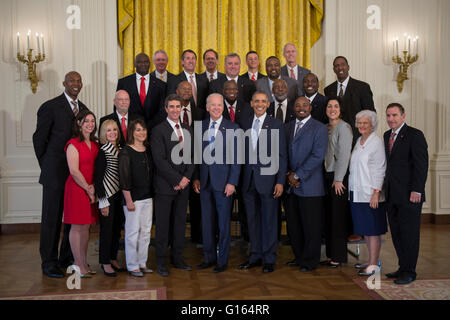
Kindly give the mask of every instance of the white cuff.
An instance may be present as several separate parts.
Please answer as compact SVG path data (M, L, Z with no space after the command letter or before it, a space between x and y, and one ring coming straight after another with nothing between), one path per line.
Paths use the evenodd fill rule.
M110 206L110 204L107 198L105 196L104 198L100 198L98 199L99 201L99 209L100 209Z

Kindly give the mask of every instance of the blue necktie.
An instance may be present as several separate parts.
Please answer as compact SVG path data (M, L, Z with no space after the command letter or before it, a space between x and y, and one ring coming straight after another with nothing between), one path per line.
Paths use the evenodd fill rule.
M255 119L252 130L252 143L253 149L256 149L257 142L258 138L259 124L260 120L259 119Z
M210 144L214 143L215 139L215 129L216 121L213 121L211 127L210 126L210 131L209 133L210 137L209 144Z

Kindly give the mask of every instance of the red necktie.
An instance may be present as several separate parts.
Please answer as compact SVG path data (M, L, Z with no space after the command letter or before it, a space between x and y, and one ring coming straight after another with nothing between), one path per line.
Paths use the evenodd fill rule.
M293 79L297 79L295 77L294 70L292 67L290 70L290 77Z
M140 98L142 107L144 107L145 97L146 99L145 82L145 78L143 77L141 77L140 92Z
M253 74L251 78L252 81L256 81L255 74Z
M235 114L234 109L232 105L230 105L229 110L229 112L230 118L232 122L235 122Z
M122 117L121 124L121 130L125 141L127 141L127 132L126 121L126 117Z
M209 79L210 82L214 80L214 75L212 74L210 74L210 81Z
M395 140L394 137L395 139L396 133L394 132L392 132L389 140L389 153L391 153Z
M187 113L188 111L188 109L186 107L182 110L184 111L183 118L183 123L189 126L189 118Z

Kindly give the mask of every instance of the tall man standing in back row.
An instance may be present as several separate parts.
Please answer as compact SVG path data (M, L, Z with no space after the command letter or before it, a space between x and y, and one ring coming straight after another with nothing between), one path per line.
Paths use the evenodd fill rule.
M325 96L329 97L336 96L340 98L342 102L341 109L341 115L343 120L350 124L353 130L353 146L360 135L358 130L355 125L355 117L358 112L365 109L376 111L374 107L373 95L369 85L364 82L350 77L349 74L350 67L346 58L342 56L337 56L333 62L333 68L338 80L329 85L324 90Z
M399 270L385 275L389 278L393 278L396 284L407 284L417 279L415 270L418 258L420 239L420 221L422 205L425 200L425 186L428 168L428 158L427 143L422 131L405 124L405 109L398 103L390 103L386 109L386 119L390 129L384 133L384 140L387 163L385 178L385 191L388 208L388 218L393 242L398 258Z
M38 110L36 131L33 135L33 145L41 170L39 182L43 187L42 214L40 240L40 251L43 273L52 278L64 278L64 272L59 268L64 268L72 264L73 259L69 242L70 225L64 225L64 231L58 259L58 246L61 230L64 200L64 193L65 183L69 175L69 170L64 147L72 135L72 129L77 113L88 108L77 98L82 86L82 80L79 73L73 71L66 74L63 84L65 88L64 93L55 98L44 103Z
M304 94L303 87L303 79L306 74L310 73L310 70L302 67L297 63L297 58L298 54L297 49L294 44L290 43L286 43L283 49L283 55L286 60L286 64L281 69L281 76L285 76L297 81L298 92L298 96L302 96Z

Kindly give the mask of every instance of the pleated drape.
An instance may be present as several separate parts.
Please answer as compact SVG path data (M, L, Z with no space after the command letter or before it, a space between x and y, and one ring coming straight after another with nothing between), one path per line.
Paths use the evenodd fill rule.
M180 56L184 49L191 49L197 53L197 73L205 70L201 56L206 49L213 48L219 53L219 71L224 72L224 58L228 53L235 52L241 56L241 73L245 72L245 54L250 50L257 51L261 60L260 71L265 73L265 59L273 55L278 56L284 65L284 59L282 55L283 45L288 42L294 43L299 50L298 61L300 65L310 68L310 50L321 34L321 23L323 16L323 0L118 0L118 38L123 51L123 74L127 75L134 72L134 57L141 52L146 52L151 58L154 51L161 49L165 50L169 57L168 70L176 74L181 71Z

